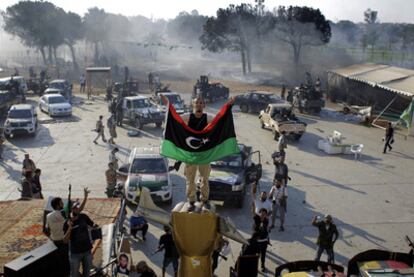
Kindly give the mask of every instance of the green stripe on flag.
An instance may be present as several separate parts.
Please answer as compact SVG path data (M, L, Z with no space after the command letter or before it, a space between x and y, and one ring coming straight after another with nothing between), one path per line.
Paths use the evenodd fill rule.
M160 151L163 156L171 158L180 161L191 164L206 164L220 159L226 156L239 153L240 151L235 136L226 140L215 147L211 149L201 152L192 152L184 150L174 145L171 141L167 140L163 140Z

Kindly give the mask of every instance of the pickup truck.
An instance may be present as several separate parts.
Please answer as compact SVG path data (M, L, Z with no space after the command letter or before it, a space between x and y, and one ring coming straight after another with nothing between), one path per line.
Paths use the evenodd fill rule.
M209 185L210 189L209 196L209 200L218 201L222 201L225 205L230 203L238 208L242 208L245 194L248 191L247 186L256 180L260 179L261 176L262 166L260 162L261 159L259 151L252 152L252 147L242 144L238 144L240 152L236 154L225 157L211 163L211 171L209 179ZM252 161L252 154L259 154L259 163L255 165ZM198 190L197 195L199 192L200 180L198 180Z
M123 112L123 120L127 119L130 123L139 129L142 129L144 125L153 123L160 128L165 118L165 114L151 102L149 97L145 96L131 96L123 98L122 108Z
M270 128L272 131L275 140L277 140L282 132L285 131L286 135L293 138L295 140L299 140L304 133L306 129L307 124L299 120L294 114L292 109L292 105L286 101L277 103L269 104L266 109L261 111L259 116L260 124L262 128Z

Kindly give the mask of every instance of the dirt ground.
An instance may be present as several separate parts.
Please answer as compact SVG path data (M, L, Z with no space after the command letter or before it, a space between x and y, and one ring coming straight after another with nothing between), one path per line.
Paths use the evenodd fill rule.
M307 124L307 131L299 142L289 142L287 153L287 162L292 180L288 186L288 212L284 232L271 231L266 265L269 271L263 276L272 276L276 266L288 261L313 259L315 254L317 231L310 223L314 215L332 214L341 236L335 246L336 260L339 264L346 265L349 258L361 251L373 248L388 249L404 252L408 250L403 238L406 234L410 235L414 229L414 191L412 187L414 176L414 138L397 137L393 151L386 155L382 154L382 130L363 126L334 117L329 110L324 110L320 116L298 115ZM30 153L37 166L42 169L43 194L47 197L53 195L65 197L68 184L72 184L74 197L81 197L83 187L88 186L93 197L105 197L105 171L111 146L100 141L98 145L92 144L95 134L92 130L99 115L104 115L105 122L109 112L101 94L90 101L86 100L84 95L75 94L73 117L52 119L46 114L39 112L40 126L36 137L16 137L6 143L5 159L0 162L0 200L17 199L23 153ZM248 145L261 152L264 172L260 185L260 190L269 190L273 179L274 170L270 157L276 147L270 131L261 129L256 114L243 114L235 106L234 117L238 142ZM126 133L134 128L127 126L118 129L117 145L120 149L120 160L125 161L133 147L144 146L159 146L163 131L151 125L145 126L140 137L129 137ZM355 161L353 156L327 155L317 149L318 140L322 139L335 130L342 132L346 138L345 143L363 143L364 147L361 159ZM162 254L150 255L157 247L162 228L156 224L151 224L146 242L132 239L133 261L146 260L160 275L162 262ZM229 216L247 238L251 233L250 193L247 193L242 210L232 207L219 207L218 212L223 216ZM173 173L173 192L174 204L185 199L185 183L183 172ZM227 276L229 267L234 264L241 247L239 243L231 242L232 252L227 261L220 262L217 276ZM258 87L233 81L222 81L235 94L251 89L278 91L273 87ZM188 104L193 81L164 81L171 84L171 89L182 93ZM215 114L224 102L208 104L208 112ZM37 97L29 97L28 102L37 104ZM168 273L173 274L170 267Z

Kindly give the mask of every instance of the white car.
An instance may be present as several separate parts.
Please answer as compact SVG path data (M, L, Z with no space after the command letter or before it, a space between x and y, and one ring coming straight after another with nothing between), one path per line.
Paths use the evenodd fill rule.
M134 148L129 157L129 165L128 176L125 185L126 197L129 202L136 204L139 202L140 191L140 187L146 187L150 190L151 196L154 202L164 202L170 204L172 203L172 184L170 174L169 175L168 159L160 155L158 147L148 148L140 148Z
M4 126L4 133L7 138L13 135L23 134L27 134L35 137L38 123L37 122L37 118L36 109L32 105L26 104L19 104L17 105L13 105L10 109L6 120Z
M63 116L68 115L69 117L72 113L72 107L70 103L60 94L46 94L39 99L39 109L42 111L46 112L51 116Z

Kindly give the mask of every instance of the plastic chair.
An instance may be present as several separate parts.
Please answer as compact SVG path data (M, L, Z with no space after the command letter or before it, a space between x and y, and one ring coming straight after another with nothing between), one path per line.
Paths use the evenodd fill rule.
M357 160L359 154L360 158L362 155L362 150L364 146L363 144L354 144L356 145L352 145L350 150L353 154L354 152L354 159Z

